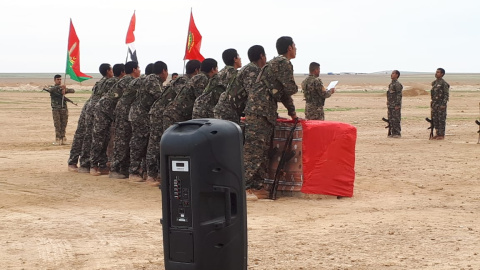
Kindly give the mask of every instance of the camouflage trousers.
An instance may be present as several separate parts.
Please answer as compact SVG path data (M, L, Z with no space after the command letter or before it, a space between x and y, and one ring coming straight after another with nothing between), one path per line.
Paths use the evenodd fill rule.
M56 139L60 139L60 140L65 137L67 122L68 124L68 109L54 109L53 111L52 109L53 120L55 129Z
M388 115L389 123L391 131L391 135L401 135L401 109L396 110L395 108L388 108Z
M215 104L212 104L211 97L212 93L210 92L209 94L205 95L200 95L195 101L192 112L192 119L209 118L214 118L214 108Z
M436 135L439 136L445 136L446 119L447 115L447 108L445 105L445 109L441 109L439 104L432 104L431 112L432 118L433 123L436 131Z
M150 134L147 149L146 160L147 172L148 176L152 177L157 178L159 177L160 169L160 141L163 134L163 118L158 117L150 116Z
M132 134L132 130L130 122L126 119L123 119L118 116L115 120L115 130L113 151L112 162L110 171L128 175L128 172L130 164L130 141Z
M223 106L218 106L218 103L214 110L214 117L218 119L228 120L238 124L240 124L240 118L236 111L230 108L231 107L227 105Z
M150 126L148 114L146 114L139 116L138 114L135 118L131 123L132 129L132 134L130 142L130 162L129 173L135 175L140 175L140 169L142 166L142 161L144 161L146 157L149 138L150 132Z
M83 138L85 133L86 127L85 123L86 109L86 105L84 105L78 120L77 128L74 135L72 143L70 152L70 156L68 160L68 165L77 165L82 148L83 142Z
M245 134L244 157L245 176L246 186L247 189L252 188L260 189L266 176L268 163L268 152L271 145L274 127L265 117L254 115L247 115L245 119Z
M93 128L94 116L93 111L87 109L85 119L85 125L86 127L82 145L82 149L80 157L80 165L81 167L90 168L90 156L92 137Z
M323 106L319 106L311 104L306 104L305 111L305 116L307 120L324 120L325 118L325 116Z
M190 120L192 119L190 115L190 117L188 117L182 114L168 114L170 115L163 114L163 132L167 130L169 127L177 122L181 122Z
M97 112L94 116L93 128L92 135L90 155L90 162L92 167L97 166L100 168L106 168L108 160L107 154L107 150L110 140L112 125L112 119L105 113L101 111L97 111Z

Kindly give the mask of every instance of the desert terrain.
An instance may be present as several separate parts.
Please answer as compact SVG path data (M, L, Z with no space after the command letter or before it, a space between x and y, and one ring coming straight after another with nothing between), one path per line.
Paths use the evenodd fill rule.
M282 196L276 201L263 200L248 202L248 270L383 269L466 269L480 270L480 147L475 119L479 119L480 74L446 74L444 79L452 85L448 110L445 141L429 141L428 123L424 119L429 116L430 82L434 80L433 74L401 75L400 80L404 86L401 139L389 139L381 118L387 116L385 90L390 81L389 74L343 75L320 75L326 84L332 80L340 80L335 94L326 101L326 120L351 123L357 130L354 197L338 198L334 196ZM70 145L52 146L55 136L48 93L39 91L44 84L50 84L54 79L0 79L0 269L164 269L161 217L162 211L160 190L144 184L68 172L67 163ZM79 106L68 105L70 114L66 137L71 142L82 106L89 96L94 79L80 84L67 82L67 86L77 89L77 93L68 95ZM299 93L294 96L300 117L304 107L303 95ZM286 111L280 107L281 114L286 117ZM301 82L302 76L297 76L297 83Z

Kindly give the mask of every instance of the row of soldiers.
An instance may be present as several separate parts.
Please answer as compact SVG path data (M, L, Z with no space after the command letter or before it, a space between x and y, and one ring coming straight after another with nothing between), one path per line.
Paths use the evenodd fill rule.
M72 145L68 165L69 170L97 175L109 174L110 178L123 179L128 178L132 181L139 182L145 181L154 186L160 185L159 164L160 151L159 142L164 131L172 124L197 118L218 118L232 121L240 124L240 118L245 115L245 144L244 148L247 195L248 199L268 198L268 192L263 187L263 183L268 155L277 115L277 103L282 102L293 120L296 116L292 95L299 91L294 79L291 61L296 55L296 46L291 37L282 36L277 40L276 47L279 55L267 62L264 48L257 44L248 49L249 63L242 67L241 58L235 49L228 49L223 52L222 58L226 66L219 72L216 59L208 58L203 61L191 60L186 65L186 74L175 79L163 86L168 76L167 66L162 60L146 66L145 75L141 75L140 69L137 62L131 61L124 64L117 64L112 67L108 64L101 64L99 70L103 77L93 87L91 96L82 109ZM107 155L109 141L113 141L113 152Z

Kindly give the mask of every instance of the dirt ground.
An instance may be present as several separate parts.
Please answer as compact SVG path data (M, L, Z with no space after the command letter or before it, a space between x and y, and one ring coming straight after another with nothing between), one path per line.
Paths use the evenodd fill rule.
M386 117L386 99L384 90L390 79L386 76L355 84L355 76L343 77L336 93L326 103L326 120L346 122L356 126L358 133L356 145L355 186L353 198L337 198L333 196L281 197L276 201L248 201L248 270L290 269L480 269L480 147L475 120L479 118L480 79L471 81L451 80L452 88L447 117L447 135L445 141L428 141L428 123L423 119L429 115L429 95L405 95L402 104L402 139L388 139L381 117ZM159 189L126 181L67 172L68 146L53 146L54 132L48 93L36 91L16 85L0 94L0 269L164 269L161 217L161 194ZM69 95L79 106L69 106L70 116L66 134L70 141L73 137L81 107L90 94L85 91ZM427 87L433 79L432 75L413 83ZM295 96L298 109L305 107L301 93Z

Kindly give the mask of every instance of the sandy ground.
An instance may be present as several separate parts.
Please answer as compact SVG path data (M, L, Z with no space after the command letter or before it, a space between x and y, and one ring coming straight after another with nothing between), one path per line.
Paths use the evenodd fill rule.
M429 116L429 95L405 95L403 102L402 139L386 139L387 132L381 119L386 116L384 89L389 82L388 76L357 77L353 75L341 77L342 87L327 102L326 120L350 123L357 127L355 191L352 198L337 198L332 196L300 197L281 197L276 201L262 201L248 202L248 269L476 269L480 269L480 178L479 174L480 148L475 120L479 118L480 79L448 80L452 85L451 100L448 107L447 136L445 141L429 141L425 117ZM125 181L67 172L68 146L53 146L54 132L48 93L35 91L43 82L18 82L0 82L0 89L12 88L0 93L0 269L164 269L161 217L161 195L159 189ZM72 140L81 107L88 97L88 91L69 95L79 106L70 106L70 120L67 130L67 139ZM433 76L402 81L405 86L416 83L426 86L433 80ZM298 108L305 106L300 93L295 96ZM324 76L324 81L329 82L331 77Z

